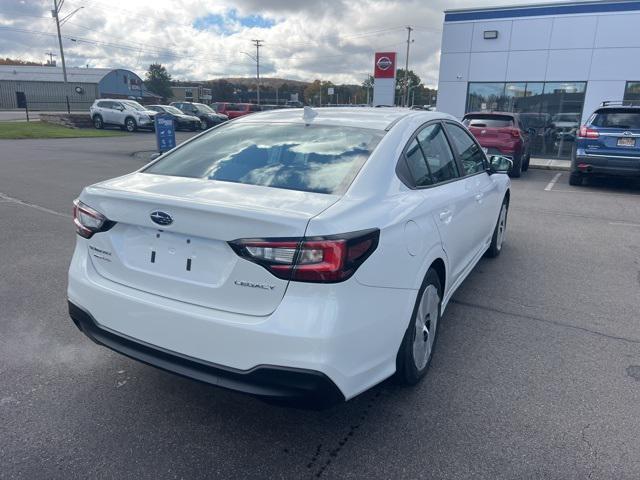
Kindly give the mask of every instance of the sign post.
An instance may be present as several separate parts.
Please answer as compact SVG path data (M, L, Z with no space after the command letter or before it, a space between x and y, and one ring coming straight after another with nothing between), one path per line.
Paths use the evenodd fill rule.
M172 149L176 146L175 132L175 128L172 116L171 115L158 113L154 119L157 148L160 153L163 153Z
M374 81L373 106L380 105L393 106L395 102L396 59L396 52L375 52L374 73Z

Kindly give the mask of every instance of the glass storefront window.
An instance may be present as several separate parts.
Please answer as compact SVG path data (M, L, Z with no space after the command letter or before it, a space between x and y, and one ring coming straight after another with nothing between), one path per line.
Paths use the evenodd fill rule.
M472 111L492 111L499 110L499 106L503 98L505 85L504 83L469 83L469 89L467 107L467 112Z
M626 83L624 97L624 101L627 102L640 103L640 81L630 81Z
M512 83L469 83L466 111L507 111L520 113L524 127L535 131L531 141L531 155L536 156L563 158L569 158L580 122L585 96L586 82L514 82ZM640 101L640 82L628 82L637 84L636 91Z

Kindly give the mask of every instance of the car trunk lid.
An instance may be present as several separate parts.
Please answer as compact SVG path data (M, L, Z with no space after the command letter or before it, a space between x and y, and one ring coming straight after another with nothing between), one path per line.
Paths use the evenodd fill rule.
M95 270L104 278L140 290L187 303L242 314L262 316L272 313L279 304L285 292L288 282L275 277L264 268L237 256L227 242L241 238L302 237L310 219L337 201L339 196L227 182L141 173L136 173L86 188L80 199L116 223L113 228L95 235L88 240L90 257ZM167 224L154 223L152 216L162 223L170 217L172 222Z

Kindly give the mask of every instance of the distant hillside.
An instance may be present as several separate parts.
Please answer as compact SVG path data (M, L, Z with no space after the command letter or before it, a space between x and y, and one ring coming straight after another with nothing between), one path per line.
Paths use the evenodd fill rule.
M306 87L311 83L296 80L277 78L261 77L260 82L262 86L274 88L280 88L284 84L294 87ZM243 85L249 87L255 86L256 80L255 78L248 77L230 77L228 78L222 78L216 80L224 80L233 84Z

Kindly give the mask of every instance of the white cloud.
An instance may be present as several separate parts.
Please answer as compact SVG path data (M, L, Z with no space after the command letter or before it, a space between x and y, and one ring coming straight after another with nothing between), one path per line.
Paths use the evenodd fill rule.
M377 50L398 51L400 64L405 65L406 24L414 27L409 66L430 86L437 85L443 9L478 6L478 1L458 0L324 0L304 1L282 0L158 0L151 1L111 0L66 0L61 17L84 5L63 27L63 36L77 39L64 38L66 64L75 66L118 67L131 69L142 75L151 62L162 62L176 79L191 80L233 76L253 77L256 63L245 53L256 55L251 39L264 39L264 46L261 50L261 73L265 76L275 76L309 81L320 78L338 83L360 83L373 68L373 53ZM55 25L51 17L49 1L3 0L0 4L0 56L43 61L48 50L58 53ZM228 23L223 27L214 24L205 30L194 28L194 22L209 15L226 16ZM273 24L270 28L251 27L252 15ZM512 4L517 0L494 0L491 4ZM249 16L245 23L237 19Z

